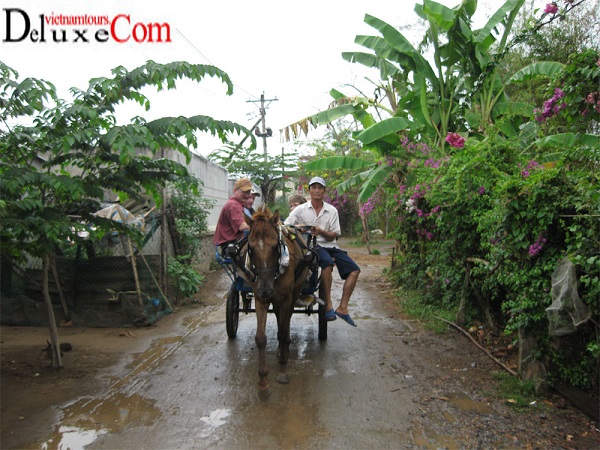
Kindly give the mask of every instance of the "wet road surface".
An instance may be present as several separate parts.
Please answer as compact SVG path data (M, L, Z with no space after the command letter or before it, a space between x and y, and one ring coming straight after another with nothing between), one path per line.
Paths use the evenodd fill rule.
M180 335L158 339L143 353L136 357L125 376L113 382L102 397L82 399L66 407L55 434L43 443L48 448L62 447L100 449L143 448L147 449L188 448L391 448L414 443L409 431L411 417L418 412L411 392L414 376L399 351L405 347L398 338L411 327L398 320L388 318L385 311L376 307L382 293L378 283L359 282L351 302L351 313L358 327L351 327L340 319L329 323L327 341L318 341L318 315L295 314L292 318L292 342L290 348L290 383L282 386L275 381L277 368L276 351L277 347L275 315L269 314L267 351L272 392L267 400L259 400L257 393L257 352L254 344L255 318L253 314L241 315L237 339L228 339L225 331L223 306L209 308L187 318L186 331ZM334 299L341 293L341 281L336 279L333 288ZM365 267L363 272L380 269Z
M270 369L271 395L266 401L258 399L258 361L254 342L255 314L241 315L237 338L228 340L225 325L225 298L230 282L224 274L215 271L203 288L204 308L183 310L157 326L152 340L141 341L131 358L97 374L104 387L96 396L81 398L69 404L56 406L56 424L52 433L40 441L32 430L34 444L17 448L54 449L230 449L260 448L287 449L394 449L599 448L598 430L575 411L533 407L526 411L512 409L508 402L494 394L494 374L498 369L491 360L457 333L438 335L422 330L417 323L401 320L381 273L387 258L364 258L361 263L362 272L349 308L358 328L351 327L339 318L328 326L328 340L318 341L318 315L295 314L292 319L288 386L277 384L276 327L274 315L269 314L267 357ZM334 301L341 295L342 282L334 275Z

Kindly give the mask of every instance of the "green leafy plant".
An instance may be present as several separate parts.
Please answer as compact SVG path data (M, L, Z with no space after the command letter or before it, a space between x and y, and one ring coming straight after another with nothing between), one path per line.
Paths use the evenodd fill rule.
M197 293L204 279L204 277L195 270L189 263L190 255L181 255L183 256L169 258L167 265L167 273L172 279L177 289L185 298Z
M213 206L214 202L204 198L201 186L178 183L174 183L173 192L170 198L170 205L174 208L175 226L180 237L183 250L186 254L174 257L170 257L167 266L168 273L179 294L184 297L188 297L196 293L203 280L203 276L194 268L202 236L206 234L208 230L207 218L209 211Z
M233 122L216 120L208 116L183 117L148 120L138 116L125 125L118 125L114 115L116 106L131 99L147 110L151 104L141 90L151 86L159 90L176 88L177 79L185 78L198 82L209 75L225 83L227 95L232 93L233 85L227 74L216 67L179 62L160 64L150 61L131 71L122 67L114 68L111 77L93 78L85 89L72 88L73 99L68 101L58 98L54 85L46 81L28 78L20 80L17 71L0 62L0 191L0 239L3 260L23 260L30 256L42 258L44 295L50 319L54 367L61 367L57 330L48 289L49 258L64 241L80 242L79 232L84 231L101 234L115 228L124 233L134 235L133 230L94 215L108 190L127 198L137 198L144 194L152 195L160 204L160 193L167 182L179 179L192 181L184 165L160 156L163 148L170 148L190 159L190 149L198 144L195 132L209 132L226 142L231 134L244 134L250 137L251 148L255 141L251 131Z
M536 400L537 396L534 382L521 380L519 378L504 372L494 372L493 375L498 384L496 389L499 396L507 401L508 404L518 409L522 409L530 407L534 404L538 404Z

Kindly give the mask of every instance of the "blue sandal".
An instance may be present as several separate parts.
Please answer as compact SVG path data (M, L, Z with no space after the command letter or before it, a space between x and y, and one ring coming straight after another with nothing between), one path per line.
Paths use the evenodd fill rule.
M336 314L334 309L331 309L325 313L325 317L327 321L334 321L337 319Z
M343 314L336 311L335 314L352 326L357 327L357 326L352 319L349 314Z

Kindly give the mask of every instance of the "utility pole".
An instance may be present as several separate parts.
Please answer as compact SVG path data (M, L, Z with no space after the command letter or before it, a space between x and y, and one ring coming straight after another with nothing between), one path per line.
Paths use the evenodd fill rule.
M259 121L261 124L261 128L255 126L254 130L254 134L258 137L262 137L263 141L263 145L265 168L267 161L267 137L273 136L272 129L266 127L266 122L265 118L266 114L266 109L270 103L274 101L279 101L276 97L273 99L265 99L264 91L261 95L260 100L249 100L246 102L260 102L260 106L259 113L261 117ZM267 175L265 172L263 181L266 188ZM263 195L266 195L267 193L263 191ZM266 106L265 102L269 102Z
M284 148L282 145L281 153L282 161L282 165L281 167L282 171L281 184L282 196L285 196L285 163L284 152Z
M261 117L260 121L261 125L261 129L257 125L254 129L254 132L257 137L262 137L263 141L264 158L265 164L267 161L267 137L271 137L273 133L271 128L266 128L266 122L265 118L266 114L266 108L269 104L265 105L265 102L269 102L278 101L276 97L273 99L265 99L264 92L261 96L260 100L249 100L246 102L260 102L260 106L259 113Z

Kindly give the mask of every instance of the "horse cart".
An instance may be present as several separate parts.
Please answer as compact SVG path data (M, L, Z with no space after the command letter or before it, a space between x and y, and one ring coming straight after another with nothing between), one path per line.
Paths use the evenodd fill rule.
M254 301L254 294L251 284L246 280L252 276L248 273L245 278L238 273L246 270L240 260L240 253L246 242L231 244L223 249L217 246L216 251L216 259L220 266L224 269L231 281L227 294L226 309L226 330L229 338L234 339L237 335L240 313L248 314L256 312ZM293 309L293 314L305 314L309 316L313 314L318 314L318 339L327 340L327 329L326 308L321 291L320 280L318 276L318 266L315 262L313 275L307 280L299 298L295 302ZM306 240L309 244L307 248L310 249L314 242L308 235L304 234ZM272 306L268 310L269 314L273 312Z

